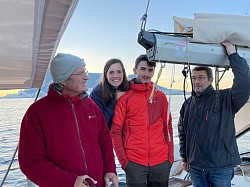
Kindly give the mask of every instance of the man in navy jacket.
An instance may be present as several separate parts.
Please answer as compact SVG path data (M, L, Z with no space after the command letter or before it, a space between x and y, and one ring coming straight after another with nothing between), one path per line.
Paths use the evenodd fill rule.
M212 70L208 67L195 67L192 71L192 76L193 92L191 97L183 105L180 111L180 117L178 126L180 145L180 153L183 163L183 168L190 173L192 182L194 187L202 186L231 187L231 180L234 175L233 167L241 163L241 162L236 142L234 118L236 113L242 108L249 98L249 80L248 76L249 68L245 59L239 56L234 45L224 41L222 44L226 49L234 77L232 88L217 91L216 92L212 86L213 79Z

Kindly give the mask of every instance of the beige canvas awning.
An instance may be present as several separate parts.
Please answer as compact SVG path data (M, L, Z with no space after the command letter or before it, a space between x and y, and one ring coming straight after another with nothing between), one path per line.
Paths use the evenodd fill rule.
M41 88L47 69L52 57L53 57L63 34L68 23L77 4L78 0L9 0L7 1L0 1L0 79L0 90L8 89L31 88Z
M193 33L194 21L193 19L183 18L175 16L173 17L174 23L174 32L177 33Z
M250 47L250 16L230 15L218 14L196 13L194 15L194 20L190 19L173 16L174 24L174 28L175 32L186 33L193 33L193 37L190 38L190 42L205 43L211 43L216 44L220 43L224 41L228 41L236 45L245 46Z
M238 135L245 132L246 131L248 130L246 129L250 129L250 98L248 101L241 110L237 113L236 114L235 118L236 130L236 135Z

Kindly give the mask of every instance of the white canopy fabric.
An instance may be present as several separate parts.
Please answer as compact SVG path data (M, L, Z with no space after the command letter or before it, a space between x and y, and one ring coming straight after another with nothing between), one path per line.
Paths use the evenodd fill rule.
M0 1L0 79L0 90L10 89L33 88L41 88L48 66L55 53L61 38L77 4L78 0L9 0L7 1Z
M245 104L243 108L242 107L238 113L237 112L235 117L236 131L236 135L237 135L245 131L250 128L250 98L246 104Z
M193 33L193 42L210 43L220 43L224 41L228 41L233 44L242 46L246 46L250 47L250 16L229 15L217 14L211 14L197 13L195 15Z
M194 16L194 20L192 19L183 18L174 16L173 18L174 22L174 31L181 33L193 33L193 37L190 38L190 42L203 43L212 43L216 44L220 43L224 41L228 41L236 45L242 46L246 46L250 47L250 16L231 15L217 14L195 13Z
M174 32L177 33L193 33L194 21L193 19L183 18L175 16L173 17L174 23Z

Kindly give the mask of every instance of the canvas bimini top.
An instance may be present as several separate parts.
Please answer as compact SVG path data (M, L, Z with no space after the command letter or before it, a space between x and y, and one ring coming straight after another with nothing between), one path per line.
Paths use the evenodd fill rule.
M0 90L26 88L39 88L42 86L49 64L55 53L67 25L77 4L78 0L24 0L9 0L7 1L0 1L0 79Z

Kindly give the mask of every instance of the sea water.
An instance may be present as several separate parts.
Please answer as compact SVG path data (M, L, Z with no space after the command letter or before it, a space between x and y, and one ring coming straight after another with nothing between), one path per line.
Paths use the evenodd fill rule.
M19 137L19 133L21 121L25 112L31 103L32 104L35 100L31 98L16 98L14 99L0 99L0 181L1 183L11 160L14 152L15 152ZM17 155L16 155L10 171L5 182L3 186L6 187L23 187L27 186L26 178L20 170L18 164ZM173 118L173 124L174 142L177 146L178 142L177 124L179 116L179 111L184 99L183 95L172 95L170 101L170 108ZM243 150L249 151L249 144L248 144L250 137L250 133L245 136L238 143L240 151ZM120 186L124 186L125 182L125 176L124 172L121 168L119 163L117 159L116 160L117 172ZM179 152L176 149L175 152Z

